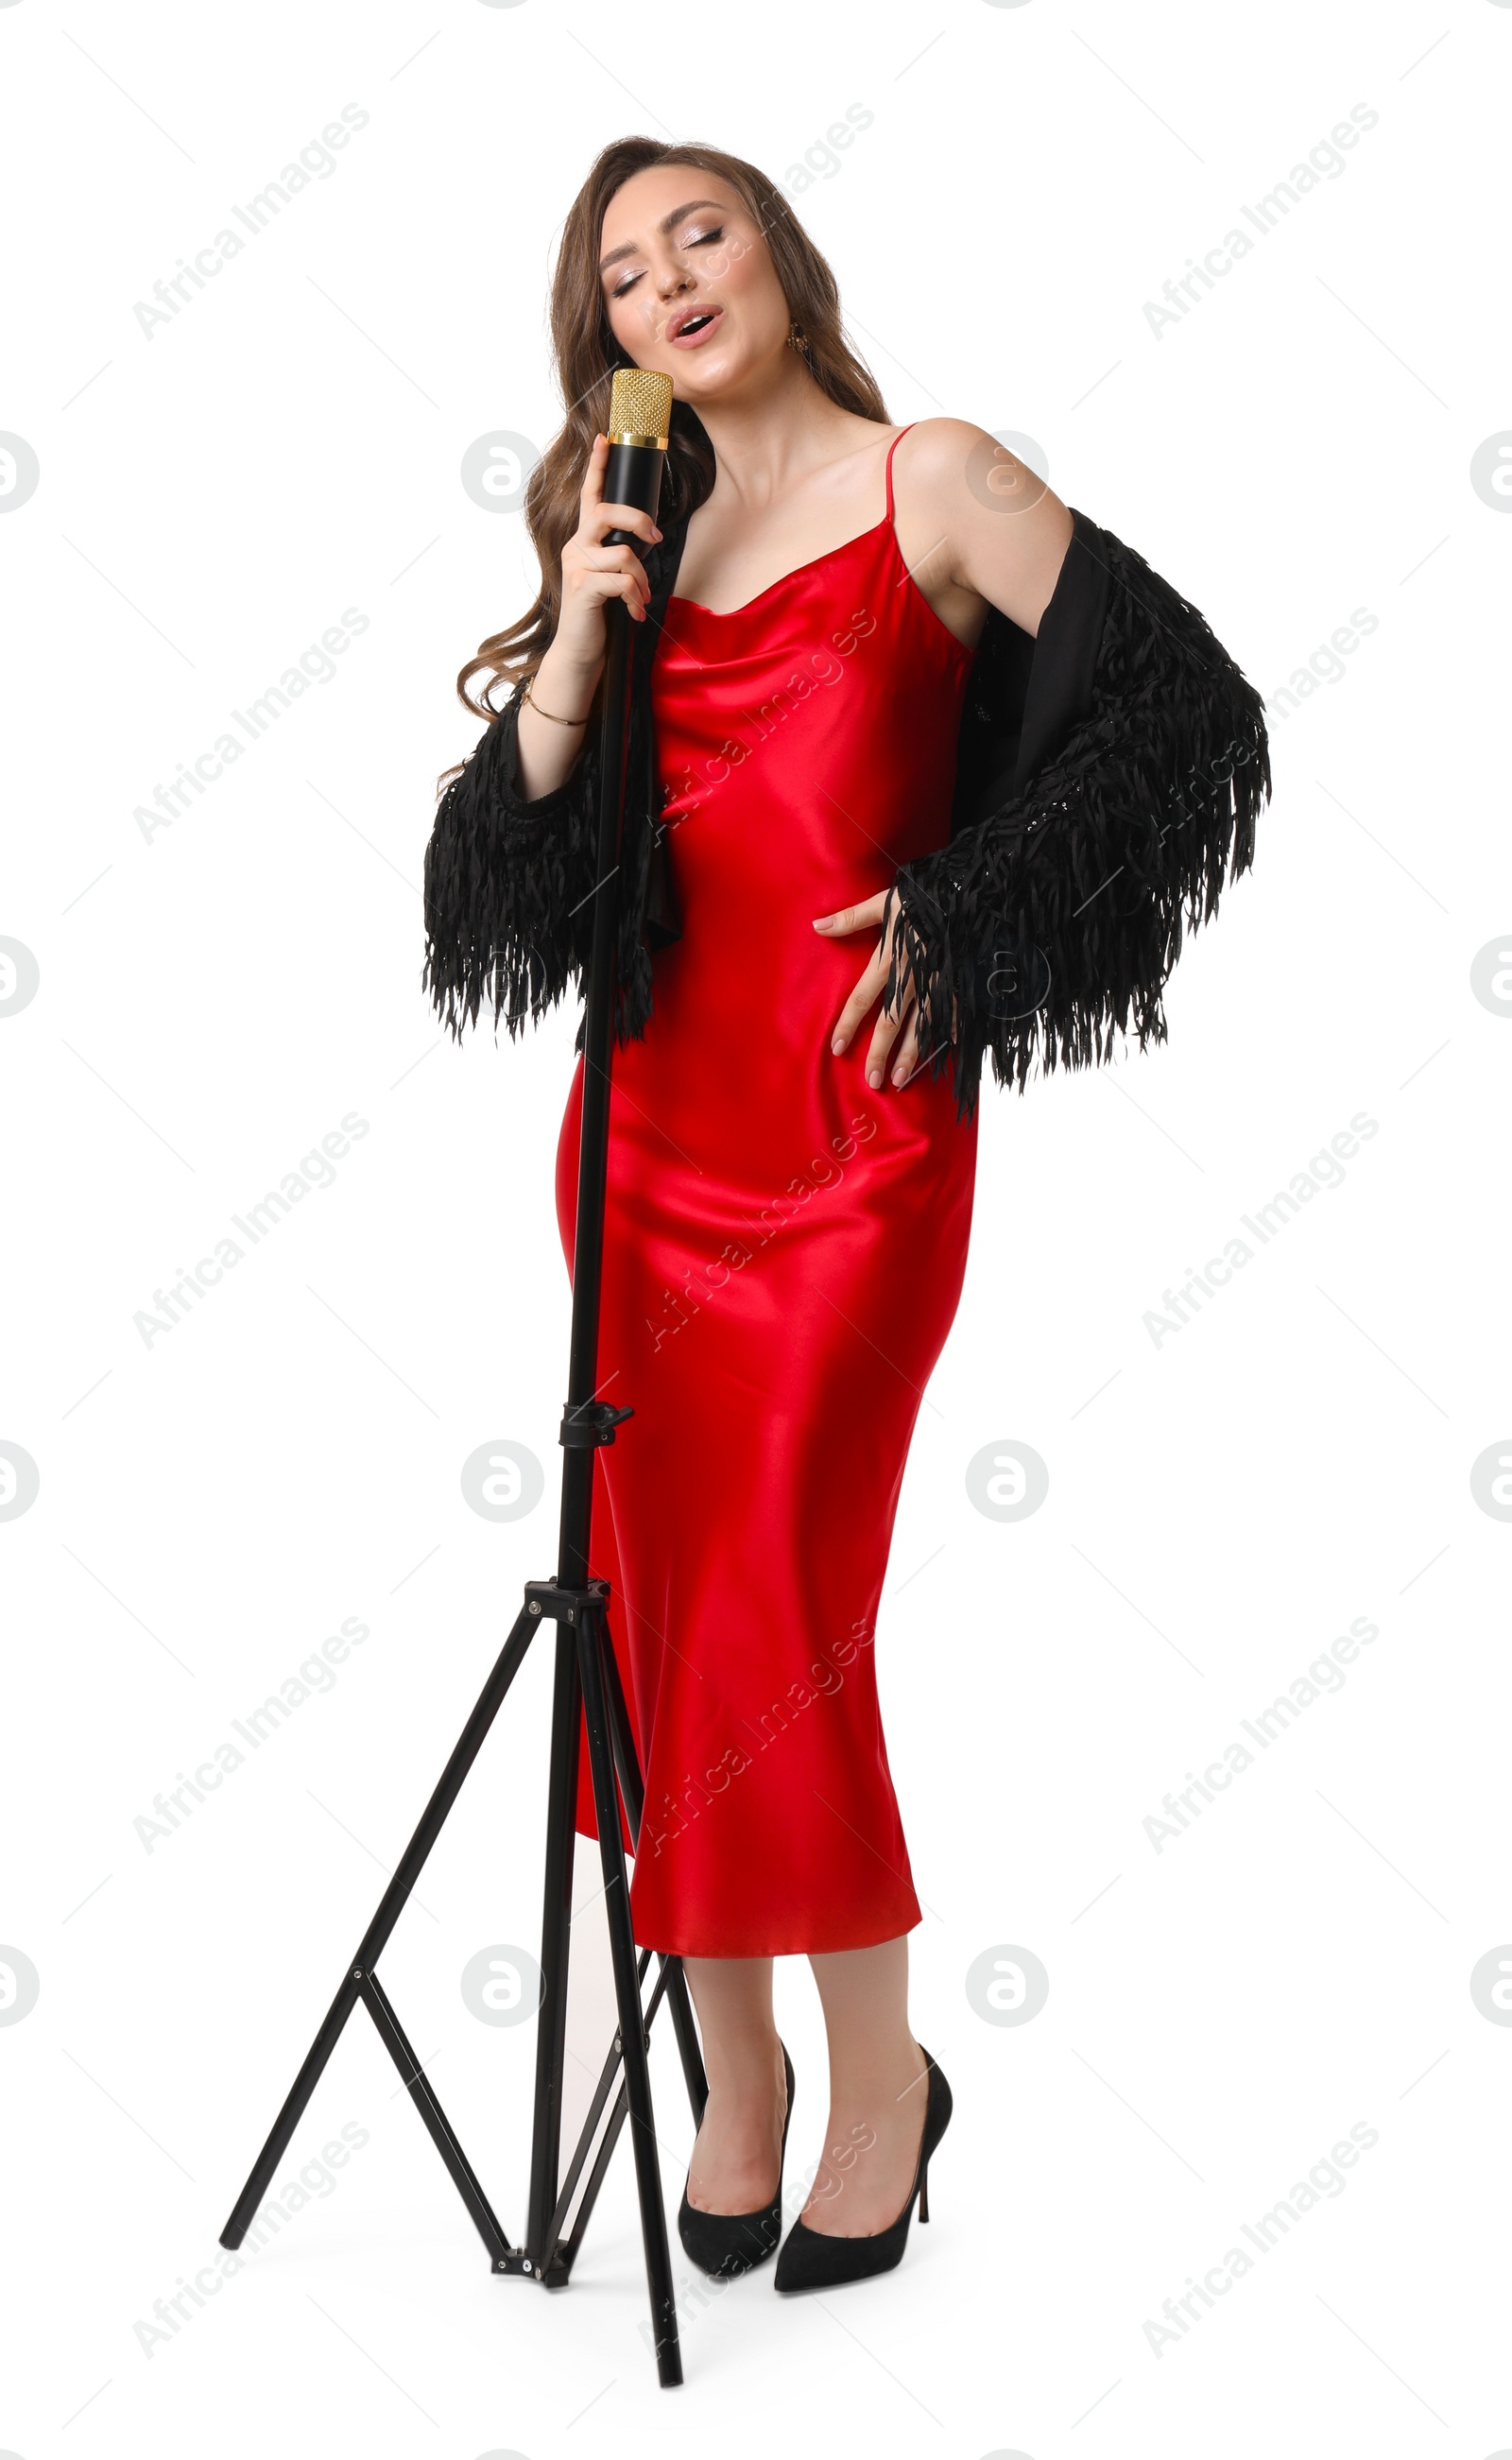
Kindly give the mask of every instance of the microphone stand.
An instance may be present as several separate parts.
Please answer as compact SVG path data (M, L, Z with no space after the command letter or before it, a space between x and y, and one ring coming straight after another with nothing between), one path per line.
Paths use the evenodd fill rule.
M564 1452L556 1580L526 1581L521 1611L220 2237L225 2248L240 2246L348 2019L359 2002L366 2006L489 2253L494 2273L564 2288L626 2117L629 2117L658 2377L663 2388L682 2383L679 2338L653 2122L648 2051L650 2025L666 1998L695 2122L701 2120L708 2088L680 1958L658 1955L659 1971L648 2004L640 1996L651 1957L633 1943L620 1809L633 1841L640 1831L643 1781L607 1621L608 1584L588 1575L595 1452L633 1411L596 1398L620 864L628 730L629 609L618 600L607 603L595 908L587 981L568 1383L559 1439ZM557 1623L546 1829L531 2166L523 2243L507 2238L373 1969L536 1633L544 1621ZM586 1726L619 2023L564 2179L559 2174L580 1732ZM613 431L647 425L642 400L636 420L610 415L611 439L603 499L656 512L666 445ZM630 532L614 529L606 543L634 542ZM614 2104L587 2166L611 2094Z

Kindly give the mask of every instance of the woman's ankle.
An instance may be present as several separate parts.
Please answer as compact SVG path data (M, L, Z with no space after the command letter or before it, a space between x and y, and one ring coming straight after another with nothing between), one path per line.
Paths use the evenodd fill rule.
M927 2073L926 2056L906 2027L901 2033L880 2042L873 2039L830 2049L830 2084L832 2103L889 2104L891 2100L921 2086Z
M735 2043L705 2044L705 2067L711 2095L733 2109L761 2110L769 2106L775 2086L779 2099L783 2090L784 2062L782 2046L774 2025L769 2032L745 2036Z

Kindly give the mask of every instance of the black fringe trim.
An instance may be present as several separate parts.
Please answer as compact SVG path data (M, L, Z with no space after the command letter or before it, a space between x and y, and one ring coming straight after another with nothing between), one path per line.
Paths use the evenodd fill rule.
M595 714L588 742L564 786L530 804L517 795L515 736L523 688L520 684L438 802L424 862L425 963L420 980L445 1028L458 1041L481 1009L516 1038L571 989L584 993L593 931L600 765L599 721ZM680 932L667 864L666 829L650 820L647 808L653 749L647 713L649 683L631 691L627 802L622 832L614 1029L619 1042L643 1035L652 1010L651 952L645 935L652 879L659 892L650 903L657 945Z
M583 973L591 936L594 844L597 804L597 742L590 740L567 782L535 810L522 802L513 785L514 736L522 686L481 737L463 770L446 787L437 808L424 863L425 964L421 981L447 1030L459 1041L464 1023L476 1024L480 1005L515 1037L543 1015Z
M1258 813L1271 787L1263 702L1191 604L1114 534L1090 525L1089 544L1110 572L1109 601L1093 683L1091 713L1072 729L1060 751L992 816L899 871L886 911L902 907L886 997L893 1006L905 984L921 1003L920 1050L937 1076L951 1058L959 1114L972 1114L987 1051L999 1083L1024 1086L1036 1054L1042 1072L1106 1062L1118 1033L1136 1032L1139 1048L1167 1039L1161 993L1188 929L1213 916L1224 882L1252 866Z

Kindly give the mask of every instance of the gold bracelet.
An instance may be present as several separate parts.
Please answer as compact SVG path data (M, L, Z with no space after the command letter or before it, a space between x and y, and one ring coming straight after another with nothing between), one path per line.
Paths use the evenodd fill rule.
M587 723L587 714L576 719L565 719L544 710L533 697L531 687L533 677L525 683L522 696L522 703L526 702L543 717L549 718L554 722L571 726L581 726Z

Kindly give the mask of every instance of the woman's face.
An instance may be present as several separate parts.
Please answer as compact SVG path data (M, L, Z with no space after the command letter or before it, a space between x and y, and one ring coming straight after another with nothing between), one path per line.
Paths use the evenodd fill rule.
M670 163L636 174L616 192L605 212L601 243L601 280L608 322L615 338L637 366L671 375L675 396L692 404L728 392L782 350L792 319L763 236L729 184L697 166Z

